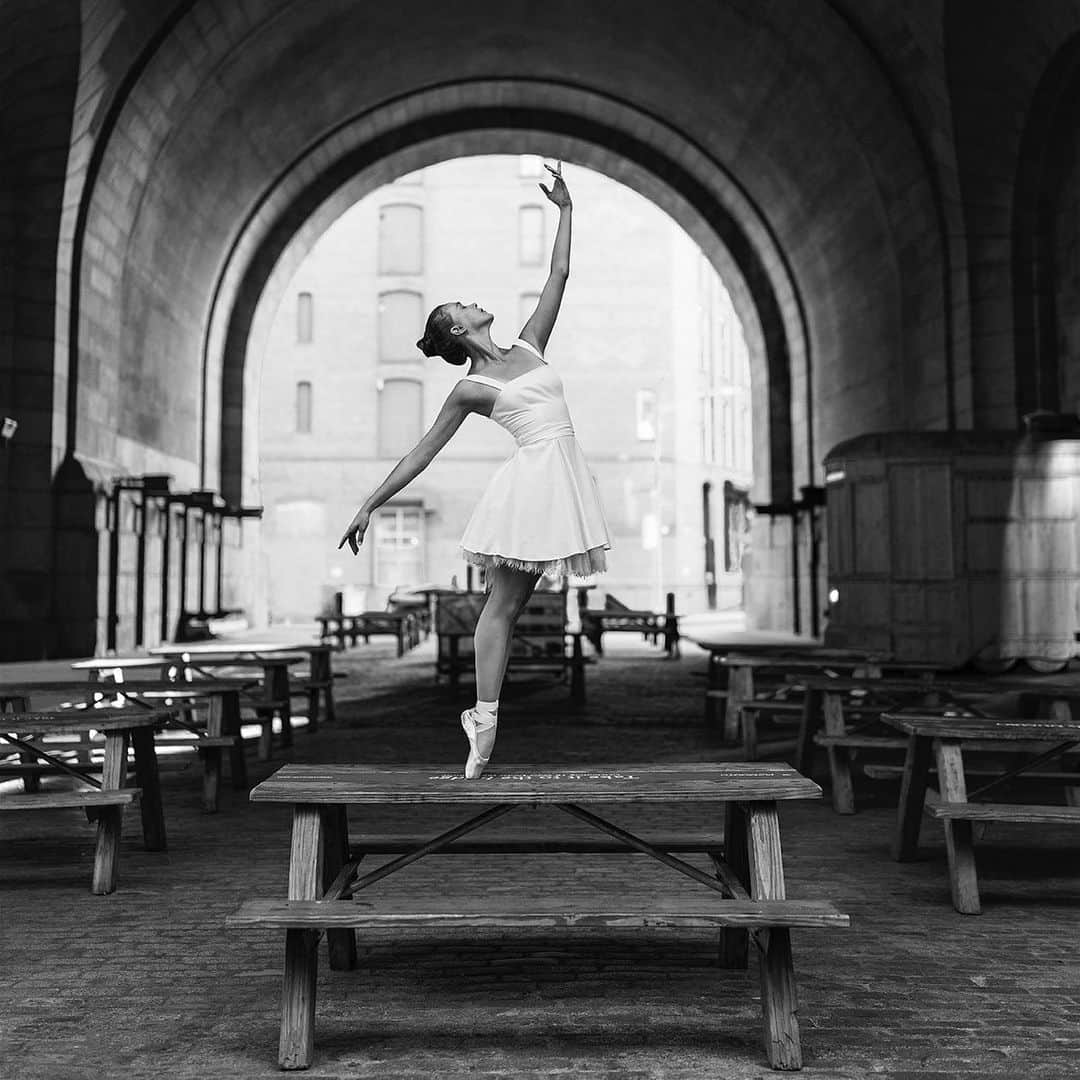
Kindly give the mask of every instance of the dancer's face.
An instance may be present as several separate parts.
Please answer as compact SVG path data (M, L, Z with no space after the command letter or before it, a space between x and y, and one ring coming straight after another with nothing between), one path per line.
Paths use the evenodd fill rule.
M475 303L467 305L460 302L446 305L445 309L452 319L455 325L462 326L469 332L481 330L491 324L494 317Z

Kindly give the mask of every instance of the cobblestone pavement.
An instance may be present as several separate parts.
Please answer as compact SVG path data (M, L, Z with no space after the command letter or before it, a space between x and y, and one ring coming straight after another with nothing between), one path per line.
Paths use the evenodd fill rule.
M283 933L225 929L224 918L247 895L285 895L289 812L225 790L218 815L199 812L199 769L194 764L164 775L169 854L143 852L135 819L125 825L119 890L106 898L88 893L94 831L75 811L4 815L0 853L3 938L0 948L0 1075L24 1080L113 1077L248 1078L275 1076ZM863 781L860 814L841 819L823 802L782 806L789 896L830 898L853 916L851 930L795 931L794 943L807 1078L1009 1077L1026 1080L1080 1077L1080 851L1075 833L1000 825L987 834L980 855L985 914L958 916L949 904L941 831L928 823L921 861L899 866L887 854L897 787ZM356 971L330 972L322 947L313 1077L753 1078L771 1075L761 1047L757 973L717 969L708 935L639 933L606 936L453 935L419 932L404 938L364 937ZM497 754L502 762L587 762L708 760L701 719L704 655L691 645L679 661L623 637L588 673L588 707L575 715L562 685L509 685L504 692ZM298 735L290 760L461 763L465 746L456 719L462 705L432 681L432 641L403 659L378 639L338 658L348 673L336 726ZM432 890L478 909L496 892L542 882L570 893L616 895L628 885L695 887L637 856L517 858L460 857L425 859L383 883L387 890ZM434 826L420 811L351 813L352 827ZM652 818L662 828L693 820L674 808ZM283 759L253 765L253 780L269 774ZM628 810L615 818L632 826L645 820Z

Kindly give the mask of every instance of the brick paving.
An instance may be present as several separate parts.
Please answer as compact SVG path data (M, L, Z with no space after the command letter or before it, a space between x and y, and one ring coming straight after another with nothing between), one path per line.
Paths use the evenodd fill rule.
M275 1076L283 934L264 930L226 931L224 917L247 895L285 895L289 816L285 808L252 804L226 788L219 815L200 813L198 767L164 776L169 854L142 851L136 818L125 823L119 890L108 898L89 895L93 829L74 811L4 816L0 854L3 942L0 951L0 1076L32 1080L94 1077L249 1078ZM887 855L897 786L863 782L860 814L838 818L825 801L782 807L789 896L830 898L853 916L851 930L794 932L806 1077L864 1078L961 1077L1070 1078L1080 1076L1080 865L1076 832L995 825L980 852L984 915L960 917L949 904L941 831L928 822L921 861L899 866ZM313 1077L752 1078L772 1075L761 1048L757 973L717 969L708 935L642 933L596 936L497 934L365 936L355 972L330 972L322 947ZM611 762L621 760L708 760L701 722L703 654L691 646L676 662L626 636L588 674L588 707L578 715L569 710L565 686L539 684L506 687L497 755L502 762ZM349 674L335 726L299 735L289 760L461 763L464 744L455 720L461 706L432 681L432 641L398 661L390 644L376 640L338 658ZM666 884L668 871L639 857L521 857L513 866L480 856L426 859L383 883L386 890L433 890L480 908L489 894L538 882L583 894ZM352 828L436 824L414 808L351 814ZM700 823L673 808L652 821L662 827ZM286 758L251 765L257 781ZM612 817L631 826L645 819L629 809Z

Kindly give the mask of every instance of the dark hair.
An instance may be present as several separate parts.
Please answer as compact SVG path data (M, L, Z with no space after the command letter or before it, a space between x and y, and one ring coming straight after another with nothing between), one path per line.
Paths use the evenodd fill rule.
M424 335L415 345L427 356L440 356L448 363L459 366L466 364L469 358L465 349L451 332L454 322L443 304L432 310L427 320Z

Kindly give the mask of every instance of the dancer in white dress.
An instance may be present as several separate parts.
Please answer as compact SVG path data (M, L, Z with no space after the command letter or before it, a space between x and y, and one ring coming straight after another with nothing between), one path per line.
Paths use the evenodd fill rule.
M455 385L431 428L363 504L340 539L339 549L348 543L355 556L374 511L424 470L471 412L489 417L512 434L518 444L513 456L496 471L468 522L461 543L463 557L484 569L488 593L474 632L477 703L460 718L470 746L464 775L478 779L490 757L497 729L498 699L505 673L514 626L542 575L557 580L568 574L587 576L606 569L605 552L611 545L596 483L576 439L558 375L542 356L556 320L569 274L572 202L560 166L545 166L552 175L551 188L539 187L560 212L548 278L532 316L509 349L494 345L489 332L494 317L476 304L446 303L432 310L418 347L428 356L439 356L455 366L472 362L469 373Z

